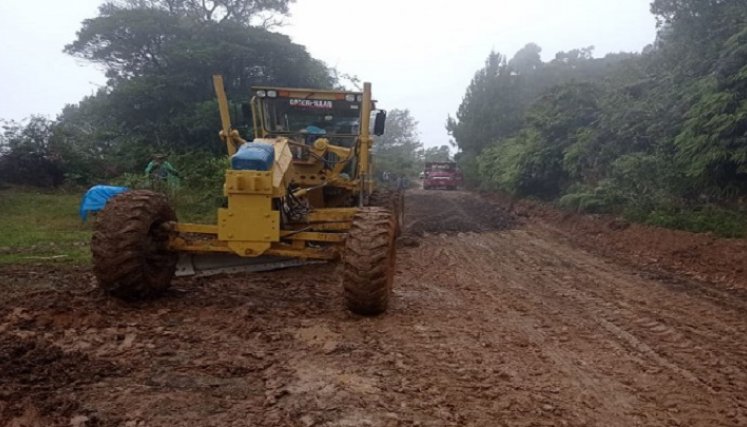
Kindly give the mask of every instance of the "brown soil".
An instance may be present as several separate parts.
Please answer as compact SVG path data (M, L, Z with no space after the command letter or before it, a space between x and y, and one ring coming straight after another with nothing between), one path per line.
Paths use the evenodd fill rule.
M464 192L448 192L419 190L410 192L407 197L406 208L407 234L416 235L461 232L483 232L507 229L512 227L515 223L514 216L510 213L502 205L492 204L485 199L474 197Z
M86 270L53 270L48 267L5 267L0 274L0 425L74 425L179 426L210 425L327 426L472 425L747 426L747 303L737 253L719 257L718 251L743 242L713 239L714 244L697 246L697 256L723 260L700 273L696 261L678 271L677 257L662 256L648 264L636 264L634 254L655 250L645 240L617 239L619 229L591 236L575 235L568 221L542 212L521 211L521 221L477 196L464 192L416 191L407 196L409 231L421 244L400 247L394 293L388 313L374 318L357 317L344 309L341 286L334 266L320 265L269 273L178 280L160 300L125 304L102 295ZM569 221L579 224L605 220L579 217ZM703 237L684 234L684 242ZM685 244L673 236L672 244Z
M684 276L747 295L747 239L721 239L708 233L700 234L630 223L610 215L584 215L572 214L537 202L523 201L512 204L508 198L492 195L488 199L503 206L509 206L512 213L524 218L528 218L550 230L560 233L563 237L588 250L608 256L639 269L660 273L671 273L677 276Z
M79 388L111 376L118 376L124 371L110 362L92 359L84 353L75 351L65 352L43 339L37 337L25 338L21 329L16 336L8 335L0 336L0 366L3 368L0 377L4 385L1 397L7 403L2 409L2 418L7 419L21 417L29 407L36 406L37 410L49 414L58 421L68 422L67 418L80 409L79 402L70 398ZM16 311L17 315L22 316L24 311ZM84 371L86 375L80 375L79 371Z

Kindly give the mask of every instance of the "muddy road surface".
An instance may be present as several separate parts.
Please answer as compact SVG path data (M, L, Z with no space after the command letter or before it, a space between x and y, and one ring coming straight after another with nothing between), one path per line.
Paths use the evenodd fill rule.
M696 274L679 274L653 261L638 264L635 257L615 256L614 244L577 235L545 219L511 213L506 206L492 205L478 196L463 192L413 191L407 198L409 228L399 251L393 305L385 316L365 319L345 312L334 266L320 265L269 273L177 280L167 295L154 301L126 305L99 293L88 270L47 267L3 267L0 271L0 426L74 425L80 426L584 426L747 426L747 303L742 282L699 281ZM746 267L725 264L723 277L742 277L726 270Z

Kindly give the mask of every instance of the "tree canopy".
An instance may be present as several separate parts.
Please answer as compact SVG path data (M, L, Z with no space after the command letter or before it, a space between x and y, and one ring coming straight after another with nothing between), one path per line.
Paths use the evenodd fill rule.
M538 45L529 44L510 59L492 51L483 68L477 71L454 118L449 118L446 126L460 148L459 160L473 183L523 196L559 200L562 205L584 210L622 213L644 221L665 222L683 212L697 211L714 206L718 209L746 209L742 202L747 194L747 3L737 0L654 0L651 5L659 29L657 40L640 54L618 53L595 59L591 47L558 53L552 61L542 62ZM704 228L700 223L677 224L692 229Z
M167 12L172 15L188 17L198 21L222 23L232 21L246 25L255 24L265 27L271 22L275 22L272 17L279 14L284 15L288 13L288 6L296 0L121 0L108 2L103 8L112 7L138 9L155 9ZM258 18L260 22L252 22Z
M422 168L422 149L423 145L419 138L417 127L418 123L408 109L392 109L387 115L385 132L383 136L377 138L372 150L376 158L376 169L379 174L386 172L400 176L415 176Z
M75 39L64 48L66 53L102 66L109 80L98 92L64 108L56 121L50 125L50 138L56 142L58 163L70 170L68 177L82 183L109 178L127 171L139 170L153 152L173 152L200 151L216 155L223 151L216 135L220 125L211 78L212 74L223 74L236 125L248 135L250 119L242 116L238 103L248 100L251 85L278 85L302 87L330 88L337 84L335 74L322 62L312 57L303 46L294 43L286 36L264 28L252 20L261 16L277 16L286 13L291 0L127 0L102 4L97 16L84 21Z

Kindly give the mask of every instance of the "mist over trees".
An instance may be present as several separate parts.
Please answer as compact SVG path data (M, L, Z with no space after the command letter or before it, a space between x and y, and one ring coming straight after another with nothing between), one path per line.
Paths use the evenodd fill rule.
M613 54L594 59L592 47L559 53L552 61L542 62L538 45L529 44L510 59L492 51L483 68L476 73L454 118L447 120L447 128L461 149L459 156L466 178L476 185L505 191L517 196L557 200L564 206L584 211L621 213L636 220L701 231L714 229L723 234L740 234L744 229L744 220L738 216L744 211L747 192L747 3L736 0L655 0L650 6L658 21L658 39L640 54Z
M430 161L447 161L452 160L449 145L434 146L426 148L420 140L418 132L418 123L408 109L393 109L387 113L386 128L383 136L377 138L373 148L375 159L375 168L379 176L385 171L396 176L415 177L424 170L425 162Z
M286 15L289 11L289 4L296 0L118 0L112 4L138 9L156 9L165 11L172 15L189 17L195 20L205 22L224 22L231 21L247 25L257 25L265 27L272 23L278 22L278 15Z
M450 146L446 145L440 145L442 146L427 147L423 152L422 158L424 162L444 162L453 160L452 159Z

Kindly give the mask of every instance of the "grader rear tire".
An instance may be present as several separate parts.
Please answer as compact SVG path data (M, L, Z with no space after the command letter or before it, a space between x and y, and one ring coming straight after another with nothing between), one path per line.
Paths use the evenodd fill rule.
M360 209L353 218L352 225L345 243L345 251L343 255L343 277L344 297L348 309L354 313L362 315L375 315L383 313L387 309L392 289L393 277L395 269L395 218L390 210L379 207L366 207Z
M167 249L168 232L160 228L162 224L171 221L176 221L176 216L165 195L145 190L123 192L110 200L99 214L94 227L92 240L93 270L100 287L109 294L122 299L133 300L156 296L168 288L175 272L178 255Z

